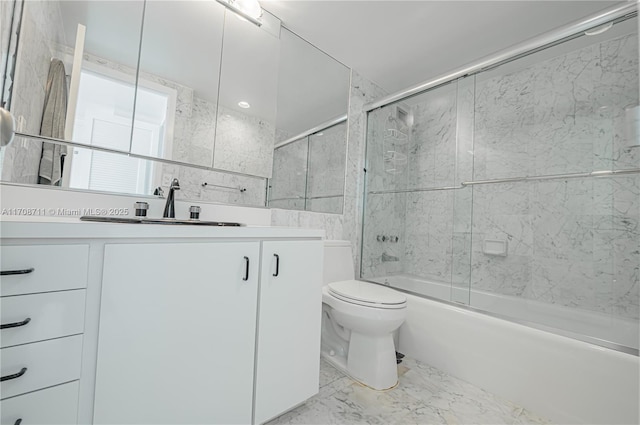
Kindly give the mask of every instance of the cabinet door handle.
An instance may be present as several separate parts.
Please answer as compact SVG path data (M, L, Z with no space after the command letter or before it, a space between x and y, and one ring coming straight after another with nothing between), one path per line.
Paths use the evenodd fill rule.
M245 275L242 280L244 281L248 281L249 277L249 273L250 261L248 257L246 256L244 256L245 264Z
M2 324L0 325L0 329L5 329L19 327L27 325L30 321L31 320L30 318L26 318L26 319L20 322L15 322L6 324Z
M14 423L14 425L20 425L22 422L22 418L17 419Z
M0 382L4 382L5 381L14 379L18 378L22 376L26 373L27 369L28 368L24 367L20 370L20 372L10 375L8 375L0 377Z
M279 256L278 254L274 254L274 256L276 259L276 268L275 273L271 276L277 277L279 274Z
M31 273L36 269L32 268L27 269L15 270L0 271L0 276L15 275L27 274Z

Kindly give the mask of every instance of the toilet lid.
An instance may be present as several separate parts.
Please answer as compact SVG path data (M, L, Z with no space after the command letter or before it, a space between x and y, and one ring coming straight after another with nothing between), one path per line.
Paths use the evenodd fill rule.
M328 284L329 292L341 299L363 305L370 305L376 307L398 307L398 305L406 303L406 297L401 293L392 289L376 284L354 280L349 280L345 281L333 282Z

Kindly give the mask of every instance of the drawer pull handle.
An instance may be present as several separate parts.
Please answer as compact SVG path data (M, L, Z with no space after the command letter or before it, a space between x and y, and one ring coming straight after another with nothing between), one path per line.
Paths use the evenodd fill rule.
M6 324L2 324L0 325L0 329L6 329L24 326L28 324L31 320L30 318L26 318L26 319L20 322L15 322Z
M249 277L249 271L250 261L248 257L246 256L244 256L245 264L245 275L242 280L244 281L248 281Z
M279 260L279 256L278 254L274 254L274 256L276 259L276 268L275 273L271 276L277 277L279 274L279 265L280 261Z
M0 276L15 275L27 274L31 273L36 269L32 268L28 268L30 269L14 270L0 271Z
M14 423L14 425L20 425L22 422L22 418L17 419Z
M28 368L24 367L20 370L20 372L10 375L0 377L0 382L3 382L8 380L12 380L18 378L22 376L26 373L27 369Z

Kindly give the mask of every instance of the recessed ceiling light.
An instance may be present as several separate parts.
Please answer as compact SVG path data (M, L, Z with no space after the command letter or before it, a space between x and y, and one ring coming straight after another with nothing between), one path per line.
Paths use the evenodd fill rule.
M245 109L250 108L250 104L248 102L244 101L240 101L238 104L239 107L240 105L240 107Z
M317 132L317 136L323 136L324 133L323 132L319 132L318 134Z

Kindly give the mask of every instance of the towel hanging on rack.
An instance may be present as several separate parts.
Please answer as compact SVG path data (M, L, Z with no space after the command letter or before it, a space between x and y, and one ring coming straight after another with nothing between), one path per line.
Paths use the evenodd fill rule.
M59 59L53 58L51 61L47 81L43 113L40 132L40 135L54 138L63 139L65 132L65 125L67 105L67 87L64 64ZM39 170L39 184L60 185L61 181L64 158L67 152L66 146L44 142L42 148L42 152Z

